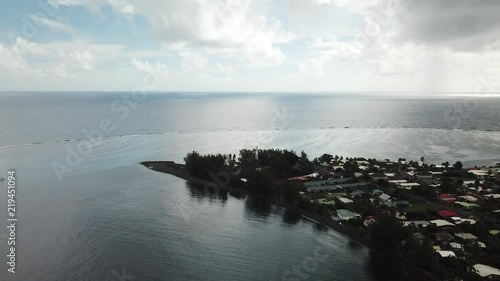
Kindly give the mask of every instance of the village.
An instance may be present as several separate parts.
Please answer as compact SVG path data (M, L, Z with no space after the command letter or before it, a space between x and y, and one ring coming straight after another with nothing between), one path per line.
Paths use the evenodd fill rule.
M315 169L313 173L307 175L287 178L289 182L299 182L303 184L300 194L301 198L312 203L316 212L342 225L353 227L363 233L377 220L379 215L387 210L406 228L411 230L414 238L421 243L430 243L439 262L448 263L458 259L465 260L471 265L468 270L487 280L500 280L500 162L488 167L466 167L459 161L453 164L446 162L439 165L428 164L422 156L417 162L401 158L396 161L359 158L346 158L325 154L313 161Z

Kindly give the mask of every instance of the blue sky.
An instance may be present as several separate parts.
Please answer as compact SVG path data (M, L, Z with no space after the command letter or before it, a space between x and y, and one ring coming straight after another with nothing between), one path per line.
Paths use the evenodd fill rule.
M342 91L430 92L473 92L490 93L497 91L500 60L499 47L500 21L495 13L500 10L500 1L486 0L471 1L461 0L373 0L361 1L339 0L170 0L166 1L154 0L135 1L129 0L42 0L38 1L9 1L4 4L3 14L0 18L0 91L20 91L131 90L141 84L145 76L161 70L161 82L153 90L162 91Z

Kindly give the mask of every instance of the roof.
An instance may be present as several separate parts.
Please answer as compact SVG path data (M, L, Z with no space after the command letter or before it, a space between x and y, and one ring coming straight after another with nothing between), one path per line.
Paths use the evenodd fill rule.
M430 221L430 223L434 224L438 227L449 226L454 226L456 225L445 220L437 219L439 220L434 220Z
M335 201L333 200L329 200L326 198L322 198L318 200L319 204L331 205L335 205Z
M487 277L491 275L493 275L500 276L500 270L496 268L489 266L481 264L476 264L472 266L481 277Z
M474 240L478 239L478 237L470 233L457 233L454 235L462 239L467 240Z
M422 220L417 220L419 221L413 221L411 222L417 226L422 225L422 227L425 227L429 225L430 223L430 222Z
M435 234L436 240L441 241L448 241L453 240L453 238L449 233L443 232L441 233L437 233Z
M498 199L500 198L500 194L486 194L488 195L484 195L484 197L492 198L494 199Z
M339 197L338 200L343 203L347 204L349 203L353 203L353 200L347 198L341 197Z
M455 201L457 202L453 202L456 204L464 207L468 209L474 207L480 207L480 206L474 203L470 203L458 201Z
M459 196L459 198L461 198L467 201L472 202L476 202L479 200L475 197L470 195L466 195L462 196ZM500 195L499 196L500 198Z
M441 217L456 217L458 216L456 212L448 210L439 210L438 213Z
M437 251L438 254L442 257L456 257L455 253L452 251Z
M394 184L402 183L406 183L409 181L402 179L404 180L389 180L390 183L396 183Z
M304 182L304 186L309 190L323 190L336 188L336 184L343 183L344 183L353 179L351 178L342 178L338 179L331 179L318 181L314 181Z
M350 211L346 209L339 209L337 210L336 210L338 218L341 220L348 220L356 217L360 217L360 215L356 213Z
M384 193L380 195L379 198L384 201L386 201L390 199L392 197L389 195Z
M352 192L348 195L353 196L359 196L364 194L366 193L362 190L357 190Z

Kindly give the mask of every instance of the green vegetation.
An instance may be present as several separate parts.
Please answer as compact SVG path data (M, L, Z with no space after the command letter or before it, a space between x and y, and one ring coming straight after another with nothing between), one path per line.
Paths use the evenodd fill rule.
M421 157L420 162L400 158L397 162L360 158L346 158L336 155L324 154L310 162L307 154L303 151L298 155L292 150L268 149L241 149L238 155L209 154L202 155L195 151L185 155L186 169L192 176L209 179L221 171L229 173L232 186L238 186L290 207L318 215L328 220L340 219L354 235L370 241L376 251L397 259L404 257L402 264L408 262L442 280L481 280L480 276L471 271L471 265L478 263L500 268L500 235L491 235L488 230L500 229L499 217L492 212L500 209L500 201L484 197L484 192L499 193L499 177L479 177L465 169L460 161L452 165L445 161L442 168L432 164L423 163L425 159ZM452 210L457 212L457 216L472 219L477 223L471 224L466 220L460 224L454 219L439 217L438 210ZM488 247L480 247L476 241L463 241L455 237L458 232L470 233L478 237ZM450 229L438 227L428 221L442 219L453 222ZM448 251L453 250L459 258L441 257L433 247ZM459 248L451 247L446 235L455 242L460 243ZM347 211L357 213L352 219L343 216ZM319 183L305 185L303 181L315 181ZM425 221L420 223L411 221Z

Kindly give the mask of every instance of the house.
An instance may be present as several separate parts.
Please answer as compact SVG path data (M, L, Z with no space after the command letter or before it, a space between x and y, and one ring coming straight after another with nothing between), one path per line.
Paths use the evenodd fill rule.
M379 198L379 199L383 201L387 201L387 200L391 199L391 196L387 194L384 193L380 195Z
M457 213L453 211L449 210L439 210L438 213L441 217L445 218L454 217L458 217Z
M347 221L353 219L362 217L361 216L361 215L350 211L346 209L339 209L335 212L337 212L337 217L332 218L335 219L339 221Z
M398 184L398 187L403 189L410 190L414 187L417 187L421 185L419 183L409 182L407 183L402 183Z
M480 207L480 206L474 203L470 203L458 201L454 202L454 203L463 207L463 208L468 209Z
M456 257L455 253L452 251L437 251L437 252L442 258L455 257Z
M431 182L435 179L433 174L427 171L420 171L420 172L416 174L416 178L422 182Z
M478 238L478 237L470 233L456 233L455 236L463 240L477 240Z
M306 189L310 192L328 191L331 190L339 188L335 185L348 182L352 180L352 178L341 178L337 179L331 178L332 179L318 181L314 181L304 182L304 185Z
M352 192L348 195L352 197L356 197L364 195L366 193L362 190L357 190Z
M365 217L364 225L367 227L368 227L374 223L376 222L376 221L375 217L371 216L366 216L368 217Z
M476 221L473 219L463 219L459 217L450 217L451 220L456 224L468 223L472 225L476 224Z
M338 200L343 203L346 204L348 204L353 203L353 200L343 197L339 197Z
M500 194L487 194L482 197L484 197L490 199L500 199Z
M446 203L450 203L456 201L456 199L453 195L449 194L439 194L438 197L440 200Z
M419 221L411 221L412 224L417 227L421 226L425 228L426 227L430 224L430 222L421 220L417 220Z
M471 202L476 202L479 200L475 197L470 195L463 195L465 196L461 196L457 197L460 198L466 201ZM500 194L499 197L500 199Z
M370 176L373 181L386 180L387 180L387 176L383 173L374 173Z
M476 264L474 265L473 266L474 269L481 277L486 278L499 277L500 275L500 270L496 268L486 265L480 264Z
M443 228L453 227L456 225L445 220L439 219L435 220L433 220L429 222L437 226L438 227L445 227Z
M459 243L453 242L452 242L448 245L450 245L450 247L456 250L463 250L463 245Z
M440 232L442 233L436 233L435 236L436 240L442 242L447 242L453 240L453 238L450 234L445 232Z

